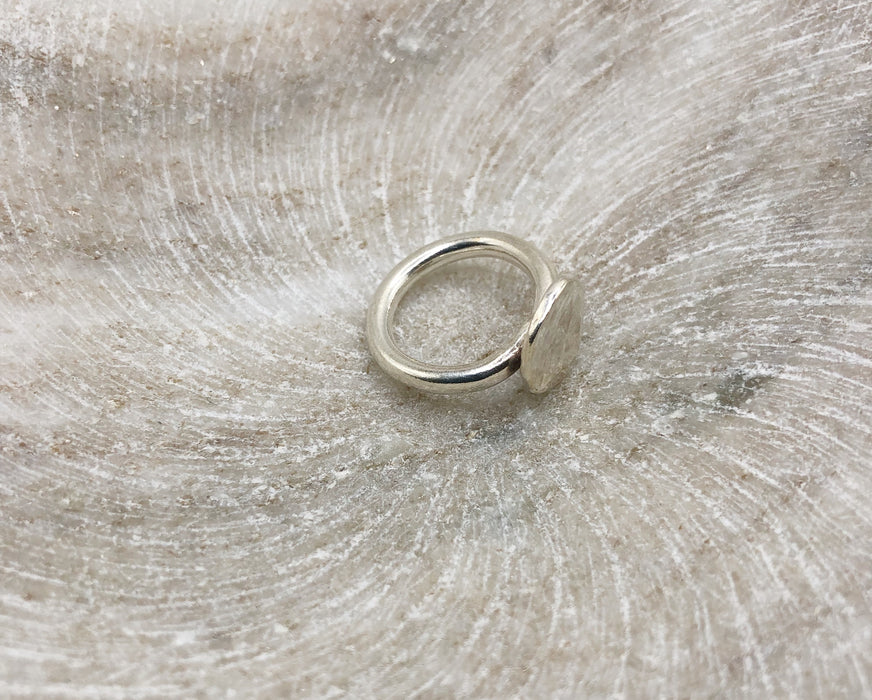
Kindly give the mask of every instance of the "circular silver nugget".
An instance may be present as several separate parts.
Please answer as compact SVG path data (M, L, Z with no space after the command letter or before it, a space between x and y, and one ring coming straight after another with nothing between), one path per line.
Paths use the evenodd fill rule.
M417 251L399 263L377 289L367 314L366 333L370 350L375 360L388 375L411 387L436 393L458 393L482 389L503 381L519 369L529 390L534 393L546 392L560 381L577 355L581 334L582 295L580 285L575 281L559 277L555 267L534 246L516 237L501 232L477 231L437 241ZM533 314L514 340L504 349L474 363L443 366L416 360L401 350L395 341L393 329L396 310L405 293L427 274L449 263L476 257L498 258L514 264L529 274L535 286L535 301Z

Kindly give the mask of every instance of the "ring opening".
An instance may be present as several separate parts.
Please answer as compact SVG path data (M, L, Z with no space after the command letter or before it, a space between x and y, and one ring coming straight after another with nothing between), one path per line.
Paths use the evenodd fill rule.
M413 281L402 296L398 298L392 326L397 346L411 358L441 366L456 366L480 361L500 351L513 342L519 331L530 318L534 300L533 279L518 265L491 256L459 261L437 268Z

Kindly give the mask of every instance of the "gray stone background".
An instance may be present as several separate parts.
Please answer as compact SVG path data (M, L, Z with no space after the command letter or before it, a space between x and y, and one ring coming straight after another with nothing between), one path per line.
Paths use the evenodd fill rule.
M872 695L872 207L872 8L868 2L703 1L235 2L0 0L0 695L17 697L859 697ZM584 286L587 306L580 359L563 385L543 397L530 396L515 379L484 393L449 399L428 397L392 384L369 360L363 337L364 310L377 283L401 256L437 237L482 227L508 231L532 240ZM510 337L525 314L526 282L506 265L460 265L423 285L402 309L399 334L412 353L448 361L477 358Z

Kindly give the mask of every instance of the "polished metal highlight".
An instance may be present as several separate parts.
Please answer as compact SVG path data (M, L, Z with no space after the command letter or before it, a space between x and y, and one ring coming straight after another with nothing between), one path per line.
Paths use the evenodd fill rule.
M385 372L397 380L414 388L437 393L458 393L486 388L506 379L519 369L529 390L534 393L546 392L560 381L577 355L581 333L582 294L578 282L559 277L555 268L534 246L516 237L501 232L477 231L437 241L417 251L399 263L377 289L367 314L366 333L371 354ZM441 366L416 360L401 350L394 340L393 328L396 309L404 294L427 273L452 262L474 257L492 257L510 262L528 273L534 282L536 303L532 317L509 346L479 362L460 365Z

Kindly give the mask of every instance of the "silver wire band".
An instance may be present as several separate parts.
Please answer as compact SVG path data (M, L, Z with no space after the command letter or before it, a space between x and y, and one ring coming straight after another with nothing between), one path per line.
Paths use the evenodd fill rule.
M528 341L529 323L509 346L479 362L442 366L416 360L401 350L394 339L393 328L396 310L405 293L426 274L452 262L475 257L490 257L508 261L528 273L535 285L535 301L541 300L557 279L557 270L533 245L502 232L478 231L447 238L426 246L401 261L378 287L367 314L366 332L370 350L375 360L387 374L412 387L436 393L457 393L486 388L505 380L521 367L522 348Z

